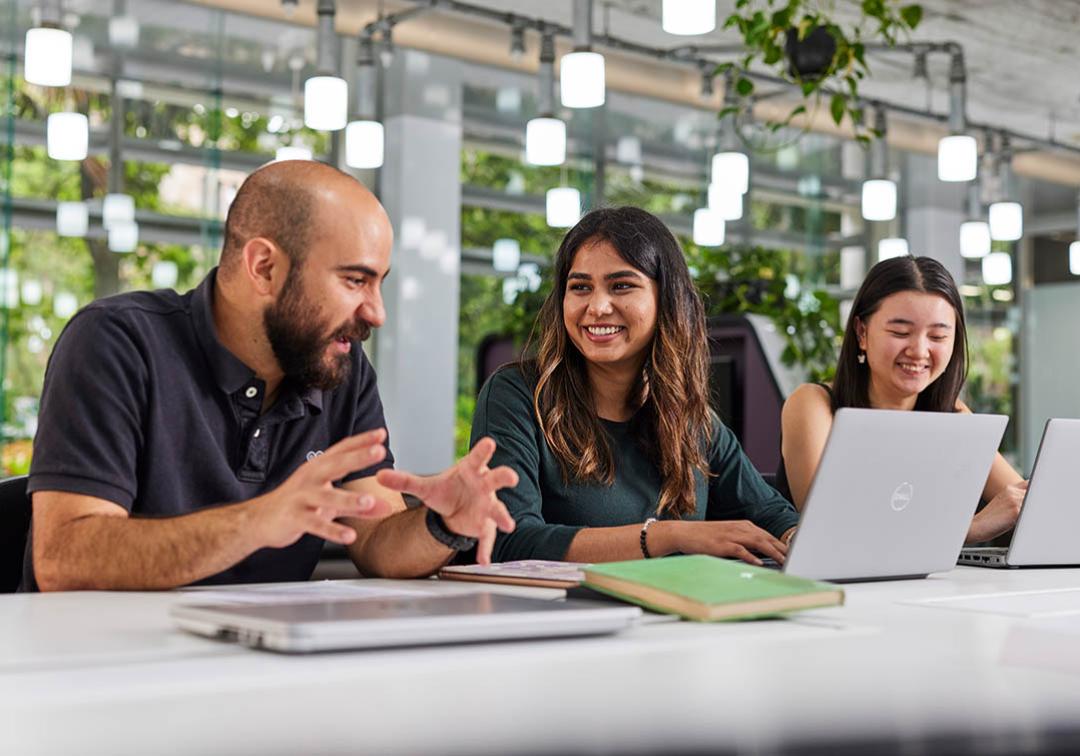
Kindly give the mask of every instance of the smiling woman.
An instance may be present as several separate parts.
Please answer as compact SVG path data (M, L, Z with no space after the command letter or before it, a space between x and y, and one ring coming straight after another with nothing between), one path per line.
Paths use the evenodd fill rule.
M514 532L498 538L493 557L498 560L534 558L595 562L682 553L704 553L758 562L761 554L782 561L798 514L756 472L731 433L710 410L707 399L707 343L703 307L676 239L657 217L637 208L623 207L590 212L565 237L554 261L555 282L533 329L536 359L503 368L488 381L478 399L472 438L491 436L497 442L496 460L517 470L520 484L499 494L518 524Z
M881 261L870 270L855 297L842 345L835 379L832 384L803 384L789 397L782 411L782 457L777 486L801 510L822 455L836 409L847 407L944 412L971 412L959 398L967 372L967 334L962 300L953 279L941 263L932 258L904 256ZM982 498L989 503L974 516L967 538L968 543L987 541L1009 531L1014 526L1027 485L999 453L993 464Z

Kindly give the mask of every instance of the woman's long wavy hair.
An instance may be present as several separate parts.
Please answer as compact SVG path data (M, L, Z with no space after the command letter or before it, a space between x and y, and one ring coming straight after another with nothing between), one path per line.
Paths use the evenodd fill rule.
M856 294L845 330L832 392L832 407L834 412L841 407L870 408L869 389L870 371L868 362L860 364L857 322L865 323L878 309L884 299L896 293L910 291L941 296L953 307L956 319L956 328L953 352L946 370L917 397L915 410L954 413L959 395L967 376L968 350L963 304L954 279L940 262L930 257L902 256L881 261L872 267Z
M658 300L657 327L641 373L631 391L629 404L636 409L630 429L663 478L657 512L670 516L686 516L696 510L695 472L708 473L705 453L713 425L708 402L707 345L703 304L692 282L680 245L664 224L652 214L632 206L593 210L565 235L554 262L556 281L535 323L525 353L536 343L535 363L523 361L522 368L538 375L533 400L537 421L562 470L564 480L613 484L616 462L597 413L583 357L569 337L562 310L569 276L577 251L601 240L610 243L628 264L656 282Z

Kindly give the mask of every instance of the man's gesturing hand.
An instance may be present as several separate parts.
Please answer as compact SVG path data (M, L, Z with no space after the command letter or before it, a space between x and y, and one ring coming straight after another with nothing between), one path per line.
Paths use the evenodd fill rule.
M469 453L450 468L437 475L422 477L395 470L382 470L377 473L377 481L387 488L417 496L431 509L441 515L448 528L457 534L478 539L477 560L480 564L489 564L496 529L509 533L514 529L515 522L495 494L499 489L516 486L519 478L511 468L503 466L492 469L487 466L497 446L491 438L482 438Z
M356 539L356 533L352 528L333 521L341 517L383 517L391 511L390 505L371 496L333 487L333 483L351 473L380 462L386 455L384 428L343 439L318 456L304 463L278 488L250 502L252 516L262 534L266 546L284 547L296 542L305 532L339 544L350 544Z

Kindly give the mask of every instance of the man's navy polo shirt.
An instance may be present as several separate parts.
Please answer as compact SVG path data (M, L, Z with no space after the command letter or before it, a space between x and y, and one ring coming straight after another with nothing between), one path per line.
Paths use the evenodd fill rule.
M217 339L212 312L216 269L195 289L182 296L172 291L134 292L97 300L80 311L65 327L50 357L45 377L28 486L28 491L63 491L107 499L142 517L167 517L187 514L208 507L251 499L277 487L306 461L347 436L386 426L375 374L359 344L354 342L349 378L334 391L307 389L284 382L275 403L261 415L265 384ZM228 570L201 581L206 584L308 580L318 560L324 540L307 534L289 548L262 548ZM23 590L35 590L29 543L24 562ZM368 476L394 463L389 453L382 463L347 476L346 481Z

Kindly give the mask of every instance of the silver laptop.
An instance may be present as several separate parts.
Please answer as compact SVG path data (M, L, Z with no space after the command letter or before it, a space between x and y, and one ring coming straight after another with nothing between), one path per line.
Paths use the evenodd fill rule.
M486 593L460 595L354 599L255 605L243 604L175 605L169 613L180 628L200 635L239 643L255 648L294 653L334 650L607 634L631 627L641 615L640 608L577 600L555 601Z
M958 564L1005 568L1029 566L1055 566L1080 565L1080 508L1076 500L1077 466L1080 461L1080 419L1050 419L1046 424L1018 521L1009 547L971 547L962 550Z
M1008 420L1006 416L842 408L838 410L784 566L785 572L814 579L842 581L915 578L954 567Z

